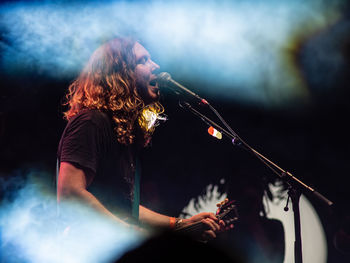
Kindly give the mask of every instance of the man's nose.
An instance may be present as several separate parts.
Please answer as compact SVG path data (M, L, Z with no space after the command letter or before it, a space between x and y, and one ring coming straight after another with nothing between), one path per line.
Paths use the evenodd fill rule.
M152 60L151 62L152 64L152 72L156 70L160 69L160 66L157 64Z

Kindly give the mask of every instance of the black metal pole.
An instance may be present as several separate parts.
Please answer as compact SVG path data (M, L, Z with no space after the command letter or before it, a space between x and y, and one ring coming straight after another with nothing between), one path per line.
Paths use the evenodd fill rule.
M220 116L220 120L227 126L229 131L226 130L195 109L187 102L181 102L180 106L189 110L193 113L201 118L206 123L215 127L221 132L231 139L234 145L238 145L242 147L253 154L265 164L269 168L285 182L289 185L289 189L288 193L291 199L293 208L294 222L295 233L294 252L295 257L294 262L297 263L302 263L302 250L301 227L300 212L299 203L302 190L303 191L311 192L320 200L324 202L327 206L333 206L333 202L329 200L325 197L313 189L291 174L290 172L286 171L258 152L246 143L234 132L232 130L211 105L207 103L216 115Z
M301 230L300 209L300 200L301 192L294 187L291 187L288 192L289 195L291 199L293 208L295 237L294 246L294 255L295 259L294 262L297 263L301 263L303 262L302 257L302 247Z

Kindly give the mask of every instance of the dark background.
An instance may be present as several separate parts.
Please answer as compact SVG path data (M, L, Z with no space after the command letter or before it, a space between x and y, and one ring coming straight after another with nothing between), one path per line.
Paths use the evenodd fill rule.
M258 105L249 105L235 101L228 101L216 98L207 98L237 133L254 148L333 201L337 207L331 211L314 198L309 197L319 214L327 234L329 249L329 262L346 262L349 258L335 249L332 242L333 236L345 216L349 214L348 181L349 117L350 45L349 23L346 16L335 25L307 40L296 54L296 60L306 81L311 95L309 101L303 105L274 108ZM156 129L151 147L146 149L142 161L143 165L142 198L145 205L162 213L173 215L179 214L189 198L202 194L205 187L210 183L217 183L223 176L231 183L247 180L259 180L264 174L270 181L274 178L273 174L251 155L238 147L234 147L226 137L219 141L209 136L206 131L208 127L195 116L178 107L176 98L164 92L162 98L169 120ZM0 72L0 174L2 178L9 178L19 172L24 175L33 169L48 171L54 181L57 145L66 122L62 119L62 99L70 82L75 78L54 78L38 73L34 66L9 73ZM335 50L341 54L343 59L336 69L315 57L313 64L303 62L312 55L315 49L326 54ZM195 80L186 80L186 85L199 94L200 89ZM322 45L327 38L339 38L339 44L327 46ZM325 73L333 71L332 78L328 78ZM242 176L248 173L252 176Z

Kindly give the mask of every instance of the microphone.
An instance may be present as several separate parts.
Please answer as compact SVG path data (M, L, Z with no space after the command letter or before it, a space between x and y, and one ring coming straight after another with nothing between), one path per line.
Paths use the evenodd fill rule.
M160 87L169 88L173 90L176 94L183 93L184 93L188 94L196 98L202 102L204 104L209 105L209 103L207 101L188 89L179 83L172 79L170 74L166 72L162 72L157 75L157 82L159 86Z

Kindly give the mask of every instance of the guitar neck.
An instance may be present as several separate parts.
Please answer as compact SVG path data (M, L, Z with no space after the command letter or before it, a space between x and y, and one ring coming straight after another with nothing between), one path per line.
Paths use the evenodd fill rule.
M194 235L201 232L206 226L205 224L200 221L189 225L183 226L176 229L175 228L175 232L179 233L188 234Z

